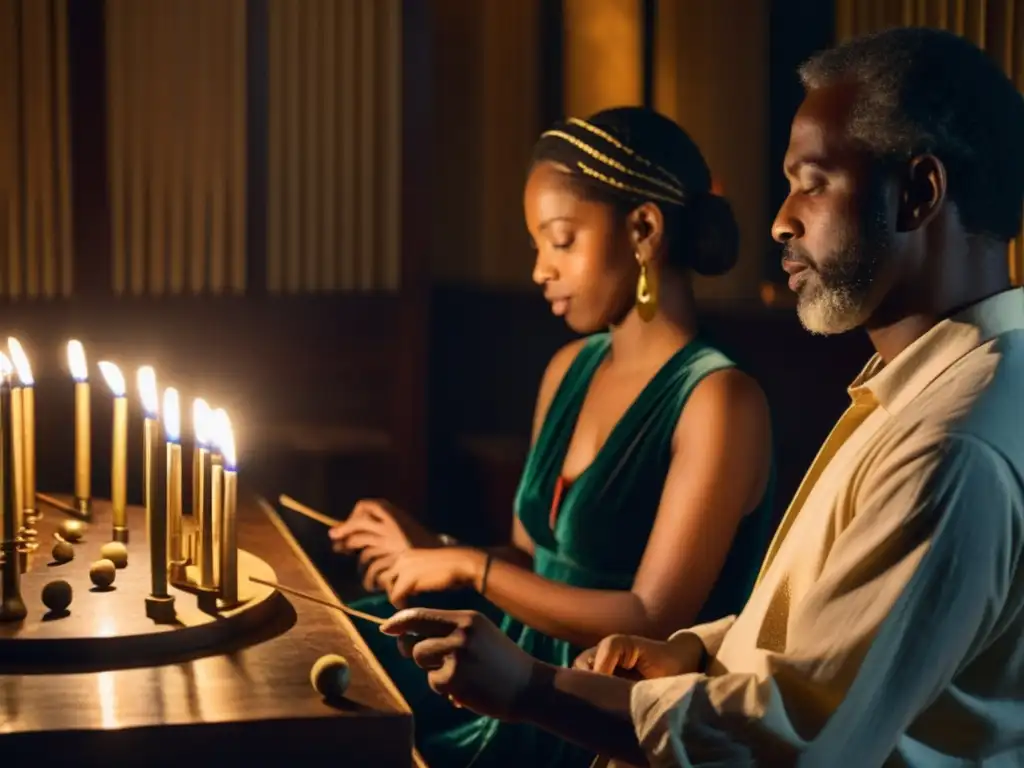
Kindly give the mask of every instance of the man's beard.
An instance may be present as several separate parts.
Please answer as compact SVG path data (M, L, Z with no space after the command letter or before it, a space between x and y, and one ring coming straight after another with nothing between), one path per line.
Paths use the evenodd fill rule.
M797 312L802 325L811 333L825 335L841 334L862 325L868 318L872 310L870 302L873 285L880 269L887 263L892 244L889 232L886 203L880 186L868 195L858 230L845 232L834 251L820 265L811 261L810 272L798 294Z

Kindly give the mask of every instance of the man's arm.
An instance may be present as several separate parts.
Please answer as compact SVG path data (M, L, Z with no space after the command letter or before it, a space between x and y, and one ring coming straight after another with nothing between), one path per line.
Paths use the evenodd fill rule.
M798 757L810 764L836 764L843 754L856 754L859 764L879 765L889 757L913 721L950 683L965 662L983 647L1004 608L1022 540L1022 510L1019 484L1007 462L992 449L970 437L951 437L937 448L910 450L866 476L857 500L857 517L838 535L817 581L800 603L790 608L785 654L752 649L746 657L730 656L728 669L713 677L696 674L637 683L632 690L632 716L649 761L659 765L703 765L706 759L788 763Z

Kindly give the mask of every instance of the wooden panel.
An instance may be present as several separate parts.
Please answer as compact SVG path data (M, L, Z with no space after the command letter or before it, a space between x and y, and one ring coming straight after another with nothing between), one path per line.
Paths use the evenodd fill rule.
M965 37L988 53L998 62L1020 91L1024 91L1024 3L1019 0L903 0L899 3L892 3L887 0L836 0L837 18L837 41L841 42L898 24L909 26L928 26L948 30ZM1024 284L1024 233L1020 233L1010 245L1009 256L1011 279L1015 285ZM894 18L895 9L899 9L899 18Z
M0 294L13 298L51 298L70 295L73 287L73 265L70 198L71 176L69 149L67 30L67 0L3 0L0 4L0 202Z
M402 162L401 129L401 0L269 0L269 90L267 258L267 288L273 295L316 292L397 290L400 282L399 234L402 211L399 194Z
M243 293L246 287L245 228L246 188L246 0L108 0L106 10L109 176L113 249L111 283L115 295L150 296L213 293Z
M642 0L564 0L565 108L568 115L583 117L609 107L641 104L643 96L642 49Z

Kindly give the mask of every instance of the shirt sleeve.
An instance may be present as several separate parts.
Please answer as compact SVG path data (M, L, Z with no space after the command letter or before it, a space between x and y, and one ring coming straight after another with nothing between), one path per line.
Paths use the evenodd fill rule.
M717 654L723 640L729 630L735 622L735 616L729 616L721 619L676 632L669 639L670 644L683 641L689 636L695 636L700 640L708 657L713 657Z
M784 654L753 648L745 654L730 654L728 668L718 664L714 675L692 674L640 682L633 689L631 710L638 737L653 766L695 766L733 764L789 764L799 759L809 765L837 765L843 755L856 754L859 765L880 765L896 749L907 728L984 646L1009 598L1022 539L1022 508L1019 482L1007 461L983 442L968 436L949 436L927 448L913 440L866 472L855 501L856 517L838 534L815 583L798 603L791 606Z

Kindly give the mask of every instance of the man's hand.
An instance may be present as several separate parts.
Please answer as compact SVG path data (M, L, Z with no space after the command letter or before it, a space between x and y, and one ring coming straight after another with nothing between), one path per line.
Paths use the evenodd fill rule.
M504 719L513 719L517 702L521 699L539 662L522 650L482 614L470 611L447 611L427 609L407 609L397 613L379 628L383 633L398 637L403 653L411 656L420 667L428 671L427 677L431 688L456 704L482 714Z
M698 637L687 633L681 633L668 642L657 641L637 636L623 635L612 635L602 640L596 647L589 649L578 656L574 663L574 668L604 674L614 674L620 671L633 672L646 679L672 676L698 671L703 654L703 647Z

